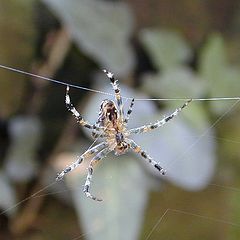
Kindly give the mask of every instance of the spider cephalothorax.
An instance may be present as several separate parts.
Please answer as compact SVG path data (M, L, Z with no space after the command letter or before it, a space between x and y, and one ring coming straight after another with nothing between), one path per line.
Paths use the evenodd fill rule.
M83 190L86 196L94 200L101 201L101 200L90 194L90 185L93 173L93 166L110 152L114 151L117 156L126 152L130 149L139 154L152 165L163 175L165 175L165 170L132 140L128 137L132 134L137 134L147 132L162 126L166 123L174 118L181 110L187 106L191 99L182 105L182 107L178 108L171 114L158 121L153 124L150 124L131 129L127 129L127 125L132 109L134 102L133 98L126 115L124 114L122 100L120 93L120 89L118 86L117 81L112 73L105 70L104 71L111 82L115 94L116 102L107 99L102 101L98 118L95 124L91 124L85 121L70 101L69 92L69 87L67 87L65 103L68 110L72 112L79 124L91 130L93 138L100 138L104 140L97 145L89 149L85 152L72 164L58 174L56 180L62 179L65 174L73 170L80 165L84 158L93 156L88 168L88 175Z
M118 115L118 111L116 106L114 102L110 100L106 99L102 101L100 109L99 116L97 123L99 123L99 126L105 126L108 124L115 128L117 128L118 123L116 122L119 120Z

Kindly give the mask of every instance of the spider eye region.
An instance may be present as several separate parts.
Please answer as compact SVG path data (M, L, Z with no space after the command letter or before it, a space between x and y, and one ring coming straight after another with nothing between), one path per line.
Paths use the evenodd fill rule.
M118 112L114 102L110 100L107 99L102 102L100 111L102 116L103 116L108 120L112 122L116 121L116 120L118 117Z

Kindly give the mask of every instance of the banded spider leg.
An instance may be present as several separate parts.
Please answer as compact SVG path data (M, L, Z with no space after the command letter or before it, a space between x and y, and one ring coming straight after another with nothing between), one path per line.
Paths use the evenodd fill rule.
M127 124L130 116L131 115L134 103L135 99L134 101L134 97L131 101L129 108L127 112L127 114L124 120L124 123Z
M189 99L188 101L184 103L181 107L176 109L173 113L165 117L161 120L159 120L153 124L150 124L142 126L137 128L131 129L129 130L129 134L135 134L144 133L162 126L171 120L181 112L192 100L193 99ZM157 169L159 170L162 175L164 175L166 174L166 170L165 170L155 161L144 151L141 148L141 147L136 144L133 140L129 140L130 142L130 147L137 153L142 154L140 155L144 158Z
M64 176L66 174L72 171L79 166L84 159L88 157L90 157L94 154L98 152L104 148L105 148L109 145L105 142L103 142L91 148L85 152L79 157L78 157L76 161L67 167L61 172L57 175L56 179L57 181L61 180Z
M103 149L90 161L90 163L88 169L88 173L86 181L84 187L83 191L87 197L97 201L102 201L102 199L100 199L94 196L90 193L90 186L93 174L93 169L94 165L98 163L99 161L105 157L106 157L107 154L112 151L112 150L107 147Z
M80 125L93 131L94 132L100 131L102 132L106 129L103 127L99 127L94 124L93 125L84 120L80 113L79 113L71 102L71 100L69 94L69 90L70 90L69 86L67 86L66 91L65 102L67 110L70 111L77 120L77 121Z
M176 109L173 113L156 122L152 124L145 125L140 127L131 129L129 130L129 134L138 134L147 132L157 128L161 127L167 123L179 114L182 110L183 109L193 100L191 99L188 100L188 101L184 103L181 107Z
M131 149L133 149L133 151L139 154L152 165L159 171L160 171L161 174L164 175L166 174L166 170L165 170L154 160L143 150L142 150L140 146L136 144L133 140L129 140Z
M117 102L117 107L118 105L120 118L123 122L124 120L124 113L122 99L120 92L120 89L117 83L117 81L119 80L115 79L114 74L110 72L105 69L104 68L103 72L106 73L107 76L111 82L113 89L115 93L115 97Z

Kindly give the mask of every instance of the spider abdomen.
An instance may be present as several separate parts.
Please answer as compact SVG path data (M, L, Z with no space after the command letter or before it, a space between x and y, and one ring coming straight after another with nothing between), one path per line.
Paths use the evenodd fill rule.
M115 137L117 144L118 145L119 145L124 141L124 137L122 133L120 132L118 132L115 136Z
M116 145L115 150L115 154L118 155L124 154L129 148L129 145L125 140L124 136L122 132L119 132L115 134Z

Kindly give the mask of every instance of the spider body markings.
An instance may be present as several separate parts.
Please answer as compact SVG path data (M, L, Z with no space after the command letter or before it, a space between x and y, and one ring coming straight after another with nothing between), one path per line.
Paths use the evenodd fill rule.
M127 126L128 121L131 114L134 103L134 99L132 99L128 110L126 116L125 116L119 87L117 81L112 73L106 70L103 70L111 82L115 95L116 102L107 99L103 100L100 106L100 110L96 124L91 124L84 120L80 113L75 108L71 102L69 94L69 87L67 85L65 101L67 109L74 115L80 125L91 130L93 138L101 138L103 141L85 152L73 163L57 175L56 180L61 180L64 176L66 174L72 171L81 164L84 159L88 157L93 157L89 164L87 177L84 186L83 191L86 196L94 200L103 201L90 193L90 186L93 174L94 165L106 156L110 152L114 151L115 155L120 155L125 153L131 149L140 155L163 175L167 172L138 145L133 140L128 137L132 134L137 134L147 132L162 126L171 120L176 116L192 101L191 99L184 103L181 107L176 109L173 113L154 123L138 127L139 128L128 129Z

